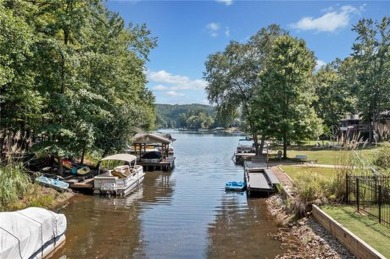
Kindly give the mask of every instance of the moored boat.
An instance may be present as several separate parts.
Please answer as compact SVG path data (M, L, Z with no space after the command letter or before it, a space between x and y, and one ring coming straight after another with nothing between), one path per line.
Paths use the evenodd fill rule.
M239 181L241 182L234 181L230 181L225 184L225 190L228 191L241 191L245 190L246 186L245 182Z
M170 146L174 139L168 134L160 134L157 133L153 134L138 134L134 137L132 145L127 151L137 157L139 164L143 166L145 171L163 170L167 171L171 170L174 166L175 160L174 151L172 146Z
M63 245L65 241L65 234L67 226L67 221L65 215L52 212L46 209L34 207L12 212L0 212L0 258L47 258Z
M128 194L129 192L133 190L142 183L145 174L141 165L137 165L137 160L136 156L129 154L118 154L104 157L101 161L106 161L111 160L116 161L120 161L124 163L124 165L120 165L108 170L105 172L94 177L94 192L102 194L114 194L119 196Z

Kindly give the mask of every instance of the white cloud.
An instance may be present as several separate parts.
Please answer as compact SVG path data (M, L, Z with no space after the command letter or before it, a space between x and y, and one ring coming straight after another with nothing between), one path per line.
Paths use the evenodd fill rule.
M184 94L183 93L179 93L175 91L170 91L166 92L166 95L173 97L177 97L184 96Z
M317 71L318 70L323 66L327 64L327 63L321 60L317 60L316 63L315 70Z
M225 36L229 37L230 35L230 28L229 27L225 27Z
M154 90L159 91L164 91L169 89L169 88L163 85L157 85L153 87Z
M147 71L147 78L149 82L150 88L154 91L158 92L162 95L176 98L186 96L191 99L194 95L194 91L199 92L204 92L205 87L207 86L207 82L202 79L195 79L193 80L186 76L178 75L174 75L164 70L156 71Z
M232 5L233 1L234 0L216 0L216 2L225 4L227 6Z
M192 80L189 78L185 76L177 75L173 75L164 70L161 70L157 72L151 71L149 71L147 75L148 80L152 82L159 83L160 85L155 86L159 88L158 90L166 90L170 89L177 90L203 90L207 86L207 82L205 80L199 79ZM163 84L168 84L171 86L167 86ZM162 88L165 87L165 89Z
M308 17L304 17L297 22L298 23L291 24L291 27L296 29L305 31L312 30L319 32L332 32L338 30L336 29L344 28L348 26L353 15L360 14L364 9L364 5L359 8L354 7L349 5L345 5L335 10L331 8L326 9L326 13L318 18Z
M218 33L220 29L220 25L217 23L213 22L208 24L207 23L206 28L207 30L212 37L217 37L218 35Z

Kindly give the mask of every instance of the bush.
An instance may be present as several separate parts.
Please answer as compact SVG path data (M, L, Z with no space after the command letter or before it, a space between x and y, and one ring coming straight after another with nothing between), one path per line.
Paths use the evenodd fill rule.
M23 197L26 192L32 185L31 181L28 175L24 173L22 167L17 165L8 165L6 166L0 166L0 209L7 207L10 203L15 202L19 199Z
M306 203L309 203L319 199L325 198L326 196L326 189L329 189L326 187L329 183L329 181L324 177L320 175L315 173L310 173L312 174L298 174L296 184L298 196L299 196L300 200Z
M390 168L390 143L385 143L384 145L377 150L373 163L374 165L379 167L383 169L387 169Z

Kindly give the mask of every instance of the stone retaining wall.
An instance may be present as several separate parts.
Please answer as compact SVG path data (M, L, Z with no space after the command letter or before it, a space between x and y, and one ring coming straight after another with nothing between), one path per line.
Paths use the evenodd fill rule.
M319 223L340 242L344 246L354 255L358 258L367 258L372 259L370 258L387 259L384 256L375 250L370 246L339 223L329 216L317 206L313 205L312 209L312 213L317 222Z

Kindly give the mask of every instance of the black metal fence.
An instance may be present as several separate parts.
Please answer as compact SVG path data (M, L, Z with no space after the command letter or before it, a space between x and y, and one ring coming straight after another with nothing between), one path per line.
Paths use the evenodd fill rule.
M390 176L351 176L347 175L346 180L346 188L347 194L346 196L348 204L355 204L358 212L364 212L378 219L380 223L390 228Z

